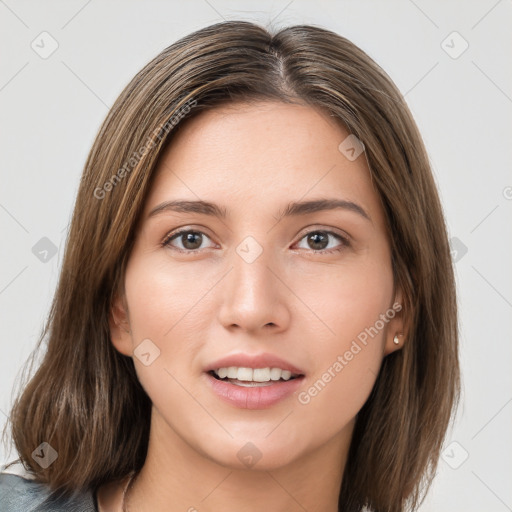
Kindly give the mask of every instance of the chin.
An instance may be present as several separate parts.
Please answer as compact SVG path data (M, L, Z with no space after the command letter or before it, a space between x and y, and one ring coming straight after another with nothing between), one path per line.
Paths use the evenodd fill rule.
M284 444L277 446L275 444L276 438L272 443L262 438L257 438L252 441L247 436L242 440L230 440L228 444L217 443L218 451L212 451L211 446L207 447L207 452L211 460L222 466L235 470L246 470L261 471L274 470L287 465L300 456L299 454L291 451L291 447Z

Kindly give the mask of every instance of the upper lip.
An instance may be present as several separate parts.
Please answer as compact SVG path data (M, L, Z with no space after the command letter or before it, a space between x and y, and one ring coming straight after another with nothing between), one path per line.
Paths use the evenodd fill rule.
M227 356L217 360L206 366L204 371L207 372L221 368L230 367L261 368L279 368L283 370L289 370L293 374L302 375L305 373L300 369L288 362L275 355L268 353L264 353L253 355L240 353Z

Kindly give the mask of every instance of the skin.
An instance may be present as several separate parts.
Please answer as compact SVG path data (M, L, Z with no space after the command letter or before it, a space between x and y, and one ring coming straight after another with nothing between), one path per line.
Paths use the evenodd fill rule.
M394 335L402 332L402 316L398 312L308 404L299 403L298 393L309 389L348 349L360 333L372 325L401 298L400 290L394 290L389 241L379 195L373 186L364 153L352 162L337 147L350 134L325 113L312 107L274 102L236 104L205 112L183 125L161 158L125 274L125 289L113 305L110 325L112 342L118 351L133 358L137 375L153 403L149 447L145 465L128 493L128 511L210 511L337 512L342 475L357 413L369 396L384 356L402 347L393 343ZM239 409L220 400L205 383L204 366L220 357L237 352L272 352L303 370L306 376L298 392L267 409ZM359 204L369 214L371 221L352 211L339 209L280 219L279 213L289 202L320 198L342 198ZM177 199L212 201L229 210L226 220L197 213L166 212L148 219L148 213L161 202ZM103 486L98 493L100 510L121 510L122 492L125 482ZM134 349L147 337L160 349L161 354L147 367L134 355ZM235 250L247 236L252 236L264 250L254 262L248 264ZM192 250L183 236L173 240L171 246L162 246L163 239L181 227L204 233ZM250 469L236 455L248 441L261 452L261 459ZM324 245L305 235L324 230L348 237L350 246L330 235Z

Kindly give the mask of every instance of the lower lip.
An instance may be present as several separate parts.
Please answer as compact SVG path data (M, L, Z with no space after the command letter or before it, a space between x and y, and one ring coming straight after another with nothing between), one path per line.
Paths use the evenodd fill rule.
M301 386L304 376L298 377L288 381L276 381L272 384L264 386L252 387L244 387L232 384L228 381L218 380L209 373L205 373L208 382L215 394L228 403L238 408L251 409L263 409L268 408L291 395Z

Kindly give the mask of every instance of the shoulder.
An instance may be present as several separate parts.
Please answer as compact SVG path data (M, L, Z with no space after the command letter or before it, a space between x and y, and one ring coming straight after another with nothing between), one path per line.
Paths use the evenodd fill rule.
M0 467L0 511L6 512L98 512L94 496L92 491L79 493L71 497L65 498L52 495L51 491L48 486L43 483L37 482L31 474L18 467L13 470Z

